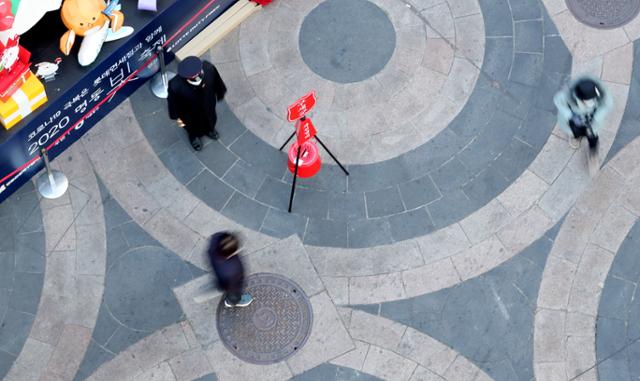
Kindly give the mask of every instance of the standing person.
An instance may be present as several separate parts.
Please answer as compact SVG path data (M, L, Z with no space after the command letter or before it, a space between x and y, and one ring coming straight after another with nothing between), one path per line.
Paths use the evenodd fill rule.
M217 120L216 103L224 98L227 89L216 68L210 63L192 55L184 59L178 66L178 75L170 80L168 88L168 105L170 118L176 120L179 126L185 128L188 134L191 145L197 152L202 149L201 137L206 135L215 141L219 136L215 128Z
M575 140L571 140L573 148L578 148L581 138L586 137L589 144L589 166L592 171L597 171L598 141L598 134L602 127L605 118L612 106L613 101L608 91L598 79L588 76L581 76L570 83L567 88L557 93L554 97L554 102L558 110L558 123L563 131L572 136Z
M224 301L225 307L246 307L252 303L253 297L248 293L243 293L244 283L244 267L238 255L240 248L240 243L238 238L233 234L226 232L219 232L212 236L208 253L212 268L217 278L219 288L224 291Z

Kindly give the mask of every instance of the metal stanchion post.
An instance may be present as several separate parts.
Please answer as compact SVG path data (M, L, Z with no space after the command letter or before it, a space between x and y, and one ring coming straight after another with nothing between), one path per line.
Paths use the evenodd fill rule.
M164 57L164 50L160 45L157 49L157 52L160 64L160 71L151 79L150 84L151 89L154 95L160 98L164 99L168 97L168 84L169 80L175 76L175 73L170 72L166 71L166 67Z
M55 199L60 197L65 193L68 188L69 182L65 175L59 171L51 169L46 149L42 148L40 152L45 164L46 172L37 179L37 188L41 196L48 199Z

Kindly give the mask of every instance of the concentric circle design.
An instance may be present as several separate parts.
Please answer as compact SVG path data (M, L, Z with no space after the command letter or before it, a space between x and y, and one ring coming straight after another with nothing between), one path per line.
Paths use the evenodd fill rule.
M372 76L381 71L390 59L394 51L396 38L394 28L386 13L372 3L366 0L329 0L320 4L308 14L302 25L299 40L300 52L305 63L317 74L326 79L340 83L348 83L359 82Z
M613 29L625 25L636 17L640 10L640 0L567 0L567 6L575 17L581 22L592 27L602 29Z
M260 273L249 276L247 280L247 290L254 298L253 303L246 308L226 308L222 299L217 311L217 328L223 343L234 354L245 361L257 364L270 364L284 360L300 350L305 343L311 331L313 315L311 304L301 288L292 281L279 275L267 273Z

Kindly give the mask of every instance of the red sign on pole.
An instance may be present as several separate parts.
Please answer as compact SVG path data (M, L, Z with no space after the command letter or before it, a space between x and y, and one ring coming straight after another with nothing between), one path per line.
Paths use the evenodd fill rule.
M316 98L315 91L310 91L309 93L299 99L288 107L288 121L291 122L295 121L301 118L315 106L316 102Z
M306 142L315 136L317 132L310 118L305 118L300 120L296 123L296 133L298 145L301 146Z

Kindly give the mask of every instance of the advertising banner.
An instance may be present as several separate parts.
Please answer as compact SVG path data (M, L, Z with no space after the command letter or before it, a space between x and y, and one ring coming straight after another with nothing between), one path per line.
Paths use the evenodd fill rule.
M178 0L166 8L144 27L137 31L118 49L92 68L59 98L43 106L38 115L32 119L24 126L16 126L20 129L0 145L0 203L45 166L39 156L41 148L46 148L52 160L76 141L94 125L143 84L147 79L138 78L137 74L157 58L156 50L158 46L164 47L169 54L165 55L168 64L173 58L173 52L181 48L203 29L238 0Z

